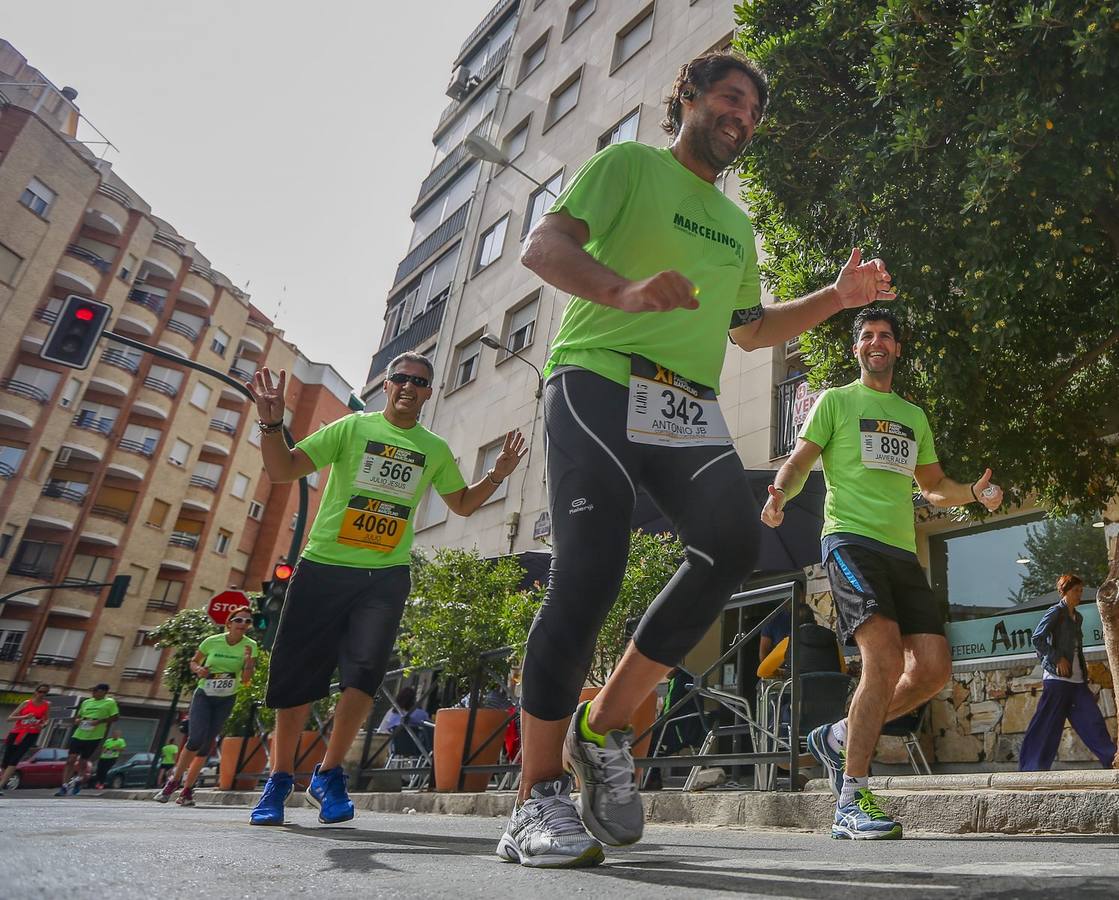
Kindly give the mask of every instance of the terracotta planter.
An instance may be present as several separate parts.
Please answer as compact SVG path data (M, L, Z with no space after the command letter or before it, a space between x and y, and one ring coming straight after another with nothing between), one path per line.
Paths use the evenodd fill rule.
M300 733L296 754L296 771L310 773L316 765L321 762L326 750L326 741L317 730L307 730ZM310 780L310 775L302 776L297 774L295 780L295 786L297 790L305 790Z
M435 719L434 748L434 763L436 790L444 792L457 790L463 755L466 731L470 710L462 708L445 708L437 711ZM504 710L478 709L473 730L470 751L472 755L496 731L501 727L508 715ZM497 734L470 764L475 765L492 765L498 762L502 745L503 734ZM491 775L486 773L473 773L466 776L463 789L467 792L482 792L487 788Z
M260 738L255 736L247 738L228 736L223 738L221 745L218 784L219 789L224 790L234 789L251 791L258 787L257 776L263 773L265 762L264 749ZM238 775L236 771L238 760L242 758L242 746L244 750L242 772Z
M654 690L638 707L635 712L632 724L635 735L640 735L653 723L656 717L657 697ZM647 755L651 740L651 733L634 745L632 749L633 756L639 758ZM580 702L594 699L601 691L602 687L584 687L580 693ZM642 770L637 770L636 777L640 779Z

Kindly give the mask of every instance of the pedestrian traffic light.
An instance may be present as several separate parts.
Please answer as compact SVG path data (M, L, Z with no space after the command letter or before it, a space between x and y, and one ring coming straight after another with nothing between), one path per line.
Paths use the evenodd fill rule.
M131 575L116 575L111 584L108 596L105 603L105 608L118 608L122 606L131 580Z
M112 312L112 307L102 302L71 294L64 301L56 319L41 348L39 354L42 359L79 369L86 368Z
M294 571L293 567L285 563L279 563L274 567L271 581L262 583L262 594L258 601L253 615L254 626L260 637L259 643L265 649L270 650L274 642L289 582Z

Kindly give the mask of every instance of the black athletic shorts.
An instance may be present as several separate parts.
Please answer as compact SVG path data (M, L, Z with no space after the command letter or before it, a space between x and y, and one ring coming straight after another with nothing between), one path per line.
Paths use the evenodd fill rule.
M38 733L30 732L25 732L22 737L10 732L6 738L2 763L3 768L17 765L29 750L35 747L37 741Z
M829 579L837 615L836 629L843 644L854 645L855 630L876 612L898 623L901 634L945 634L945 614L936 600L920 565L914 560L906 560L880 553L867 547L854 544L845 544L833 549L827 557L825 566Z
M87 740L85 739L72 738L68 748L68 752L79 757L84 760L88 760L102 743L100 739Z
M300 558L289 584L270 661L266 705L273 708L288 708L302 705L327 696L335 669L340 671L342 688L353 687L373 696L383 679L411 584L409 566L369 569L323 564Z

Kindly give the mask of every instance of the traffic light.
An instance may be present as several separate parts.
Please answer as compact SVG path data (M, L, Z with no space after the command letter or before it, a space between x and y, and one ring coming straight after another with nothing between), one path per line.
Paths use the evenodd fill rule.
M260 645L269 651L273 645L289 582L294 571L293 567L285 563L279 563L274 567L271 580L262 584L263 592L257 603L253 616L254 627L260 636Z
M56 319L41 348L39 354L42 359L79 369L86 368L112 312L112 307L102 302L71 294L65 299Z
M116 575L111 584L108 596L105 603L105 608L118 608L122 606L131 580L131 575Z

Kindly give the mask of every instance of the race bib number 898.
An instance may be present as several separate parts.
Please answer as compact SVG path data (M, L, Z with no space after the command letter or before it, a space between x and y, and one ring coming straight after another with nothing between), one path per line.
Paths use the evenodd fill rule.
M411 509L406 506L363 496L353 496L347 505L337 540L342 544L383 552L390 552L398 546L405 533Z
M888 420L860 419L861 456L864 465L869 468L885 470L912 477L916 463L917 447L914 431L906 425Z

